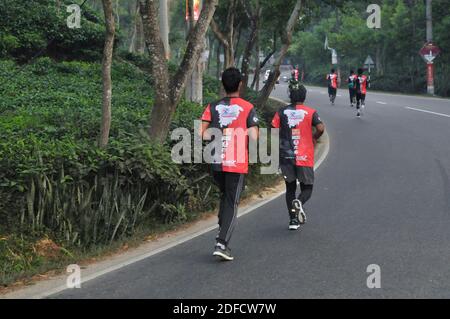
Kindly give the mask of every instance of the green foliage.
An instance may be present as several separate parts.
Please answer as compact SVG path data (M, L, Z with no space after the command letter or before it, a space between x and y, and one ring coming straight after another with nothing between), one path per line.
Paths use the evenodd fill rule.
M100 59L104 40L104 24L100 18L87 7L82 8L81 29L71 29L67 27L66 19L70 15L66 11L66 6L74 1L62 1L59 9L54 0L32 0L24 2L12 0L1 0L0 5L0 10L2 17L0 21L0 58L13 57L22 62L27 61L38 53L47 49L47 54L53 57L68 59L87 60Z
M372 73L372 88L380 90L419 93L426 91L426 65L418 53L425 41L425 8L424 1L418 0L405 1L401 0L384 0L379 2L382 10L381 21L381 29L372 30L367 27L366 22L367 17L366 8L373 1L341 1L341 6L334 3L316 9L315 14L311 14L310 28L296 34L289 53L304 69L307 82L321 85L325 85L325 75L331 67L331 56L329 51L324 49L324 39L328 36L329 46L336 49L339 55L340 61L339 67L342 73L342 79L345 80L349 71L362 67L366 57L370 54L377 64ZM444 96L448 96L450 79L447 66L450 61L448 27L450 26L448 1L438 0L433 2L434 36L436 43L442 48L442 54L436 60L436 85L437 93Z

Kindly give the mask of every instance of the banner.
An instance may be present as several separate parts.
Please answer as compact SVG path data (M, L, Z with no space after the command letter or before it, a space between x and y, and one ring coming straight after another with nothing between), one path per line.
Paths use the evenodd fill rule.
M198 21L200 16L201 6L200 0L192 0L194 1L193 6L194 6L193 11L194 17L194 21Z
M201 8L201 0L190 0L193 1L193 11L194 21L198 21L200 16ZM186 21L188 21L190 16L189 11L189 0L186 0Z

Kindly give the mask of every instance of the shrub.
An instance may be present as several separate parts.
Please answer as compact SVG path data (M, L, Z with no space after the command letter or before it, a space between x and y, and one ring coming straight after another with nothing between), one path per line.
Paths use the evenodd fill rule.
M82 8L82 28L76 29L68 29L66 22L68 15L64 7L74 1L62 1L59 11L54 0L32 0L25 2L10 0L1 0L0 5L0 11L2 15L0 22L0 58L12 57L24 63L38 53L47 49L48 55L58 58L84 60L95 60L100 59L104 42L104 24L98 16L86 6Z

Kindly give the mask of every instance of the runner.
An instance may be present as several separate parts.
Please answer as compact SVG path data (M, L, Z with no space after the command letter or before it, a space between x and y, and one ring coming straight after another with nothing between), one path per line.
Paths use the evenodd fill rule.
M334 69L331 69L331 73L327 75L328 85L328 91L330 99L331 104L334 106L337 93L337 79L338 77Z
M202 116L202 126L200 130L200 136L207 140L212 138L205 132L208 127L222 130L222 149L221 154L214 154L215 161L212 165L212 175L221 192L220 208L218 213L219 225L219 232L216 238L216 244L213 255L229 261L234 259L229 248L229 244L236 222L238 205L241 193L244 188L244 177L248 172L248 136L254 140L258 139L258 120L254 106L250 103L239 97L240 88L242 84L242 76L239 70L235 68L229 68L222 74L222 82L227 95L216 103L212 103L207 106Z
M289 229L296 230L306 222L306 215L303 206L310 198L312 194L314 181L314 147L317 140L324 134L325 127L318 114L315 110L303 104L305 100L307 91L304 86L299 83L296 86L292 85L290 93L291 104L287 106L281 107L272 120L272 127L280 129L280 167L285 179L286 189L286 202L290 218ZM299 182L301 191L300 195L296 198L297 182ZM317 128L313 135L313 127Z
M356 82L357 76L356 76L354 71L352 69L350 72L350 75L348 79L348 83L350 100L350 106L353 107L356 105Z
M357 117L361 117L362 114L365 107L365 100L367 92L368 78L364 73L363 75L364 71L361 67L358 70L358 75L356 81L356 88L357 110Z
M291 80L295 81L299 81L299 67L297 64L296 66L291 73Z

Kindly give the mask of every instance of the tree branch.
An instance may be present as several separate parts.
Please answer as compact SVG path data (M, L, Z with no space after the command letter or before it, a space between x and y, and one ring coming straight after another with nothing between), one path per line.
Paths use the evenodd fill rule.
M211 24L211 29L213 33L214 33L216 37L222 44L224 46L228 47L229 45L227 38L220 30L217 24L214 19L212 19Z

